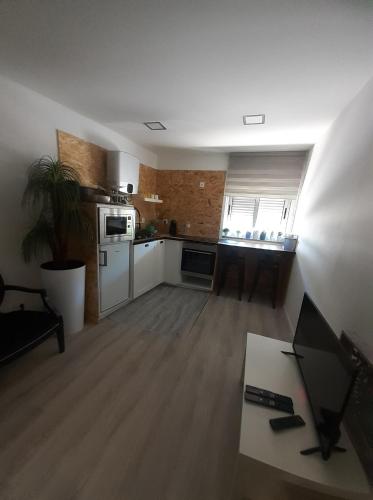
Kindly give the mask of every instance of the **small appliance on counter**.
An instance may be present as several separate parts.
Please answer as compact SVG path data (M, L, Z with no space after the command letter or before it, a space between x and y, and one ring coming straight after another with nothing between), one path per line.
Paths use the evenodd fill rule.
M176 220L172 220L170 221L169 234L172 236L176 236L177 234L177 224Z

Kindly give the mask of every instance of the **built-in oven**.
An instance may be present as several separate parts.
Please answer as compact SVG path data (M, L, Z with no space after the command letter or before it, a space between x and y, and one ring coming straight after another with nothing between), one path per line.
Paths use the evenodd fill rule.
M134 238L135 212L133 207L120 207L107 205L107 206L98 206L99 244L104 244L117 243L123 241L133 240Z
M207 279L212 279L214 272L216 256L216 245L210 244L195 243L189 242L184 242L182 251L181 272L182 274Z

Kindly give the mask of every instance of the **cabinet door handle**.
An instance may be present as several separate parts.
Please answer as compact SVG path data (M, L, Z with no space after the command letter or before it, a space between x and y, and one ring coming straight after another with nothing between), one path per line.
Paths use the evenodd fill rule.
M164 243L163 239L161 242L160 240L160 244L163 244Z
M103 251L101 250L99 251L100 257L100 261L99 265L102 267L107 267L107 251ZM101 256L102 254L104 258L104 262L102 264L101 261Z
M146 245L145 243L145 247L149 247L149 246L148 242Z

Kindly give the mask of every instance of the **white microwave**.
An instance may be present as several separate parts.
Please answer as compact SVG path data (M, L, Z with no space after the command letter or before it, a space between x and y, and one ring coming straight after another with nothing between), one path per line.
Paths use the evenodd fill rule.
M107 206L105 207L99 207L98 210L99 236L99 244L106 244L115 243L123 241L133 240L135 235L135 211L133 207L111 207Z

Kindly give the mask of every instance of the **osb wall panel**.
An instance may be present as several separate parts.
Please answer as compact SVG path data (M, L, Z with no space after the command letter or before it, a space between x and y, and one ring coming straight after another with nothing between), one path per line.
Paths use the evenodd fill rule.
M143 195L152 194L157 194L157 175L158 171L152 167L141 165L139 175L139 187L138 191Z
M97 222L96 205L92 203L82 203L82 207L91 222L93 237L93 241L86 237L78 238L71 241L69 249L69 257L75 259L83 261L86 265L85 309L85 320L89 322L97 322L99 317L98 265L97 264L97 230L96 226Z
M176 219L178 227L178 232L191 235L218 238L219 234L220 222L223 201L225 178L225 172L219 171L199 171L177 170L161 170L157 172L157 191L164 203L158 206L157 211L159 218ZM205 188L199 188L200 182L205 182ZM191 225L187 229L187 224Z
M81 178L81 185L92 187L99 186L105 187L107 175L106 170L107 154L107 150L94 144L62 131L58 130L57 133L58 155L60 160L66 162L77 170Z
M146 227L151 221L155 221L157 217L156 208L156 204L154 203L145 202L143 199L146 194L157 194L157 170L151 167L147 166L141 164L139 172L139 185L138 190L139 194L132 197L134 206L139 210L141 217L145 219L145 223L142 223L142 228Z
M57 138L59 158L75 168L78 172L81 178L81 184L85 186L89 186L93 187L98 186L106 187L107 167L106 168L107 156L107 150L92 143L86 141L68 133L58 130L57 133ZM145 165L140 165L139 176L139 191L142 195L133 195L133 205L140 211L141 217L145 217L145 222L143 226L156 219L156 209L155 204L148 203L143 201L143 195L149 193L156 193L157 185L157 170Z

